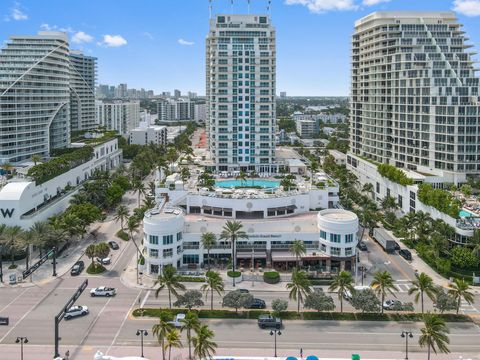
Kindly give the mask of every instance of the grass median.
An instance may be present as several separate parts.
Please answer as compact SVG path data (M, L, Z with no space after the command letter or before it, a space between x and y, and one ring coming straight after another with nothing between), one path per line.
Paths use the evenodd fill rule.
M423 321L421 313L362 313L318 312L309 311L298 313L294 311L284 311L278 315L284 320L326 320L349 321L386 321L405 322L403 321L418 322ZM199 318L224 319L257 319L259 315L271 313L266 310L238 310L240 311L219 309L220 310L211 310L201 309L199 310L191 310L197 313ZM176 308L172 309L148 308L135 309L132 313L134 317L159 317L161 312L169 312L172 316L181 313L185 313L189 310ZM472 322L471 318L465 315L447 314L436 314L447 322Z

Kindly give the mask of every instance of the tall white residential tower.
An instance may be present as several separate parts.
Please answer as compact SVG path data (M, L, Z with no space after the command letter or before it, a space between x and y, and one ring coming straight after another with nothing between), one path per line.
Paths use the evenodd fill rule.
M209 146L213 169L219 171L240 170L262 172L276 172L275 157L275 128L276 52L276 33L267 15L228 15L215 15L210 21L210 30L206 40L206 86L207 108L207 126Z
M70 97L69 82L70 75L69 48L67 34L60 32L39 32L38 35L26 36L12 36L0 52L0 163L10 162L15 163L30 159L35 153L47 158L51 149L67 147L70 142L69 101Z

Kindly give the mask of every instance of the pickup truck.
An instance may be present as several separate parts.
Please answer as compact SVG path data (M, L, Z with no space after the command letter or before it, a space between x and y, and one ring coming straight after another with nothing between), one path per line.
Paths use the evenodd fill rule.
M99 287L91 289L90 293L92 297L99 296L103 296L108 297L113 296L116 294L116 290L117 289L104 286L100 286L102 287Z
M183 321L185 318L185 314L183 313L178 313L173 321L170 321L167 323L177 328L179 328L183 326Z
M282 319L270 316L271 315L260 315L258 318L258 324L260 328L264 329L268 327L273 328L280 329L282 325Z

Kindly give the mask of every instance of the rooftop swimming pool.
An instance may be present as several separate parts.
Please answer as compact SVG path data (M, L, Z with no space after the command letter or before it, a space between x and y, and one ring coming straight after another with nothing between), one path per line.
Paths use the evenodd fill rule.
M266 189L271 189L276 188L280 185L280 181L271 180L253 179L255 180L249 179L243 181L241 180L224 180L216 181L215 185L222 188L229 188L246 187L244 188L253 187L260 187Z
M477 217L477 215L471 212L467 211L463 209L461 211L460 209L459 216L460 218Z

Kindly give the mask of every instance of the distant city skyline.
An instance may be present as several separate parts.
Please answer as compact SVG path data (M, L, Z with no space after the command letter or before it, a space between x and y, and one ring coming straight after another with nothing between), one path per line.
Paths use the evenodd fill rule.
M56 30L65 31L69 34L71 48L83 50L85 54L98 57L98 83L116 85L126 82L130 88L152 89L157 93L178 89L185 93L190 91L205 95L205 38L208 32L209 20L209 0L167 0L157 1L105 0L101 2L90 0L67 3L61 0L36 1L32 0L15 1L5 0L0 5L0 37L4 43L13 35L30 35L42 30ZM460 22L464 25L474 49L478 49L480 42L480 28L477 23L480 15L480 0L273 0L270 12L273 24L277 30L277 92L286 91L288 96L348 96L350 87L350 41L355 21L371 12L401 10L424 11L456 11ZM231 0L212 0L213 13L231 13ZM251 0L251 13L266 13L268 0ZM247 13L247 0L234 0L233 12Z

